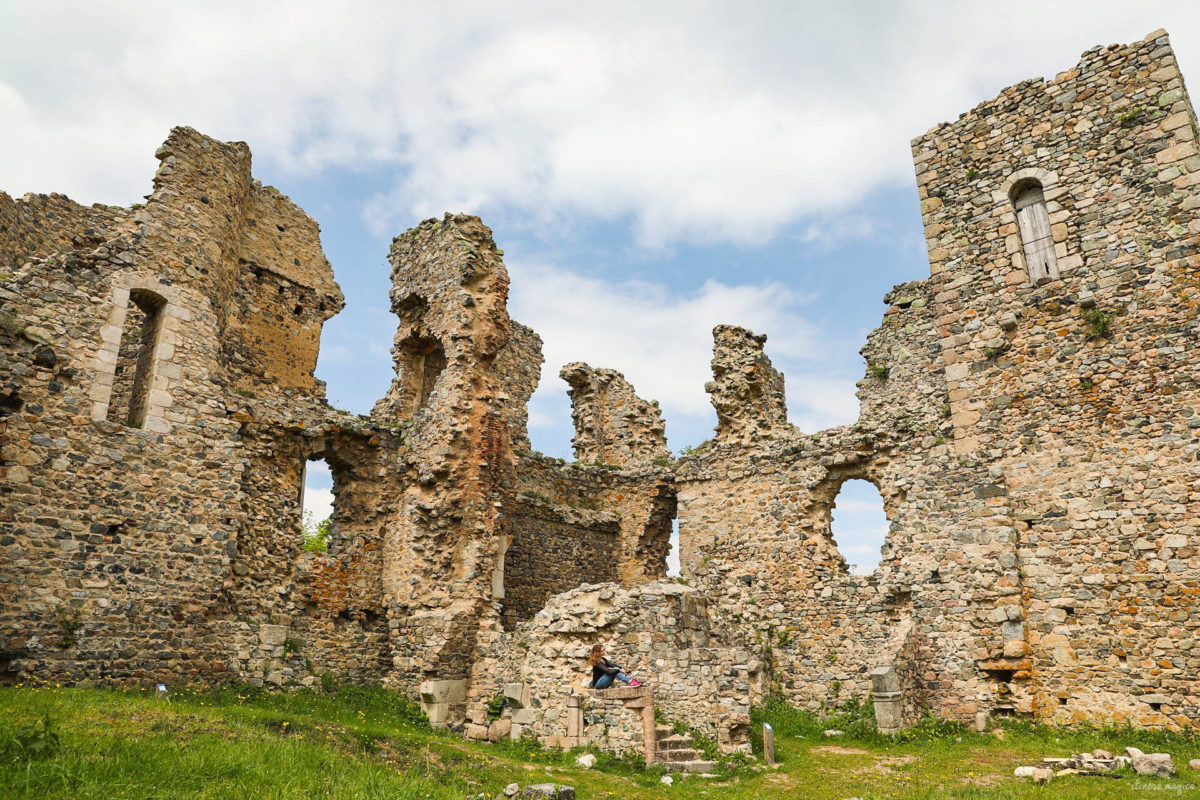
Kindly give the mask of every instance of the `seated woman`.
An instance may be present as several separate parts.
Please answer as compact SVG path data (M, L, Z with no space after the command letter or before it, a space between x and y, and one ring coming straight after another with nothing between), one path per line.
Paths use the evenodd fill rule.
M641 682L628 676L616 665L603 656L605 652L602 645L596 644L591 649L589 660L592 666L592 688L599 689L609 688L615 680L619 680L627 684L631 687L643 686Z

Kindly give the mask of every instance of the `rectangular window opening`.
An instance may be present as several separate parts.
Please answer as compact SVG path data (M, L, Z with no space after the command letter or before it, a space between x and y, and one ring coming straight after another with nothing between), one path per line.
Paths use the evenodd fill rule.
M161 331L165 300L153 292L135 289L130 292L116 365L114 370L112 392L110 397L108 418L139 429L145 421L155 370L155 355Z

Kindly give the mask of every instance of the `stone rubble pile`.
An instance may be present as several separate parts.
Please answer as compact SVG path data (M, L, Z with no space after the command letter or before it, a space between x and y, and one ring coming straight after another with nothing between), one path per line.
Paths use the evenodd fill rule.
M1170 777L1176 774L1176 769L1172 756L1167 753L1145 753L1136 747L1127 747L1124 755L1116 755L1104 750L1074 754L1069 757L1045 757L1038 766L1020 766L1014 769L1015 777L1030 777L1037 783L1047 783L1051 778L1071 775L1121 777L1112 773L1130 766L1137 775L1151 777ZM1189 764L1194 769L1200 768L1200 760L1192 760Z

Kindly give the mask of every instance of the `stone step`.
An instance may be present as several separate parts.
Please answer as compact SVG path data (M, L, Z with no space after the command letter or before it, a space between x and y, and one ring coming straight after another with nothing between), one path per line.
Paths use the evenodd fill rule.
M695 760L701 756L700 752L689 747L683 749L661 750L656 753L656 761L661 763L674 762L686 762Z
M663 765L667 771L674 772L705 773L713 773L717 768L718 762L714 761L700 760L692 760L688 761L679 761L665 762Z
M656 737L659 739L676 735L690 735L688 734L676 734L675 729L670 726L664 726L660 725L655 727L656 733Z
M690 735L684 734L673 734L666 736L660 736L656 742L658 750L665 750L690 748L692 744L692 739Z

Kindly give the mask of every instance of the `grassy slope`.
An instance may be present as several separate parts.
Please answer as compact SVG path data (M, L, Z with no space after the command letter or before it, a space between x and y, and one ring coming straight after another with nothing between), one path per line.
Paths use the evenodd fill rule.
M1081 777L1056 779L1051 790L1056 798L1132 798L1150 795L1200 796L1200 774L1187 769L1187 759L1200 757L1200 740L1150 733L1009 729L1003 739L932 726L904 742L888 741L869 733L830 741L819 734L823 724L784 714L776 719L781 767L775 770L744 769L721 781L689 778L668 788L659 784L657 771L642 771L607 757L596 771L576 769L572 757L510 745L496 748L467 743L450 734L430 731L405 703L382 691L343 689L336 698L316 694L270 695L240 690L177 694L167 703L142 692L29 687L0 689L0 798L387 798L391 800L496 797L507 783L559 782L574 785L580 798L702 797L708 800L743 798L1002 798L1045 797L1048 791L1011 776L1014 766L1099 746L1118 751L1128 744L1173 753L1181 773L1173 780L1140 779L1130 774L1121 780ZM28 759L30 744L18 748L13 735L48 714L61 740L54 754Z

